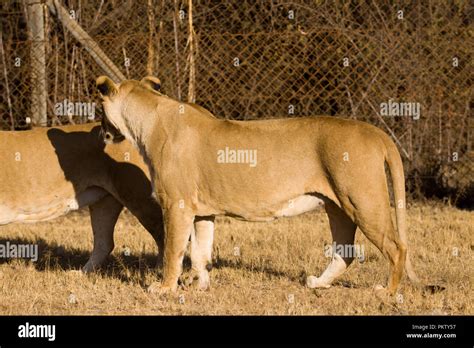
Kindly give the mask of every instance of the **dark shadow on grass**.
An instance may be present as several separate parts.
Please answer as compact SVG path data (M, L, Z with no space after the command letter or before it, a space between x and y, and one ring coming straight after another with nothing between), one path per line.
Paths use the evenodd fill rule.
M7 245L7 241L10 245L27 244L38 244L38 259L35 263L31 261L37 271L61 270L66 271L77 270L81 270L91 255L91 251L85 251L80 249L65 247L59 244L48 242L43 239L32 240L21 238L0 238L0 245ZM161 268L157 268L157 255L152 253L146 253L138 255L132 254L130 256L118 255L110 255L101 268L96 271L107 277L118 279L128 283L136 275L135 272L139 272L140 285L144 286L144 281L146 270L154 269L161 272ZM11 262L15 259L9 258L0 258L0 265ZM127 274L126 270L131 271L131 274Z

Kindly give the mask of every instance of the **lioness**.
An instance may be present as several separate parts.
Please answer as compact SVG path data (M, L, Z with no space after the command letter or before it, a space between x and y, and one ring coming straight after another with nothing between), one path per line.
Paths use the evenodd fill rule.
M94 239L93 251L82 271L89 272L100 266L114 248L113 233L116 222L124 206L130 210L150 233L156 242L161 253L163 246L163 225L161 209L157 202L152 197L152 191L147 167L134 147L127 141L112 145L103 143L100 122L80 125L46 128L36 128L32 130L19 132L0 132L0 225L18 222L30 223L52 219L85 206L89 206ZM103 126L106 143L111 143L112 139L121 140L119 135L104 119ZM155 78L146 80L144 87L159 90L159 79Z
M116 84L104 75L95 81L102 96L106 118L122 135L137 147L150 171L153 188L163 210L165 226L164 273L163 284L153 287L161 292L175 290L182 270L182 262L189 237L198 245L208 244L191 253L194 264L199 273L200 286L205 288L210 284L206 266L211 260L208 234L215 215L228 215L251 221L269 221L279 217L297 215L324 205L327 214L334 243L353 246L357 226L391 263L387 290L377 286L378 290L392 294L397 290L405 264L410 278L418 281L407 261L405 187L402 161L395 145L383 131L367 123L330 117L323 117L253 121L230 121L209 117L201 110L187 106L171 98L145 87L137 81L129 80ZM310 287L329 287L334 279L342 274L354 257L336 253L321 277L308 277L307 282ZM391 219L388 187L384 163L387 162L393 182L398 233L396 233Z
M94 235L94 246L92 254L83 268L85 272L92 271L102 264L114 247L113 234L115 224L124 206L128 208L152 235L159 246L163 237L161 208L155 200L151 198L152 191L148 176L148 171L140 156L127 140L117 145L105 145L100 133L101 128L99 123L87 124L49 128L40 128L19 132L0 132L0 225L18 222L35 222L49 220L85 206L89 206L92 227Z

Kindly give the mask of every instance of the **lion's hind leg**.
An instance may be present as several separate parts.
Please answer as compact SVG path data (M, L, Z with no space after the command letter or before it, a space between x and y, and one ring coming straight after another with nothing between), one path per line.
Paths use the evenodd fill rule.
M390 213L390 206L388 202L388 192L386 199L381 201L366 199L359 201L355 204L355 215L357 224L364 234L382 253L390 261L390 274L386 291L391 295L395 293L402 277L406 258L406 246L402 244L395 232ZM385 293L385 289L381 286L377 286L375 289Z
M307 279L307 286L311 288L329 288L334 280L345 272L346 268L351 264L355 256L354 239L357 226L344 212L344 211L331 201L327 200L325 204L325 208L328 215L331 232L333 240L333 249L331 262L320 277L310 276Z
M214 232L214 216L209 216L207 217L196 217L194 223L194 230L191 235L191 255L192 269L191 274L186 281L186 285L195 285L200 290L207 290L210 286L209 272L212 267L212 252Z

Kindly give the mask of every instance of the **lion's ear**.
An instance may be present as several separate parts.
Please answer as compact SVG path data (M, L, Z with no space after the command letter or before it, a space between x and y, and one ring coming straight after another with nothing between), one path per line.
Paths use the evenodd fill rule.
M96 79L96 86L103 97L107 96L110 97L114 95L118 92L118 90L115 84L109 77L105 76L101 76Z
M153 90L160 92L161 90L161 82L159 78L152 76L146 76L139 82L141 83L147 87Z

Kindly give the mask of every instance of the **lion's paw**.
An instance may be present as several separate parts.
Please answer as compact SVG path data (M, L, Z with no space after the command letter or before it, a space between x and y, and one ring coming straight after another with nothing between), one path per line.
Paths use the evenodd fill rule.
M209 274L203 272L199 274L196 272L191 272L190 274L185 277L184 278L182 282L185 287L187 287L203 291L208 290L210 287L210 281Z
M388 301L390 297L390 294L388 290L383 286L378 284L374 286L374 291L377 298L383 301Z
M93 263L90 261L89 261L83 266L81 271L84 273L90 273L94 272L96 267L94 267Z
M306 280L306 283L307 287L312 288L320 288L327 289L331 287L331 284L326 282L315 276L308 276Z

